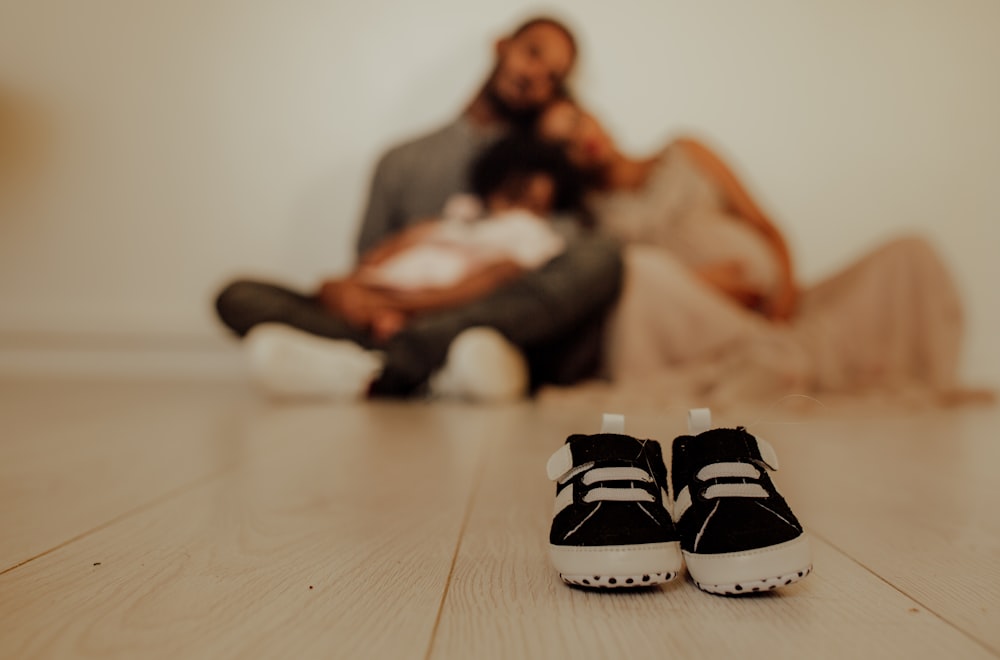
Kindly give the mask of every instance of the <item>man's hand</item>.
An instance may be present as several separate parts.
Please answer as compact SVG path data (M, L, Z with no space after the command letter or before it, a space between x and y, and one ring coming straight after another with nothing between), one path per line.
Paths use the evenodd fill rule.
M490 263L467 275L460 282L447 287L409 291L395 291L390 294L393 308L410 315L414 315L457 306L480 299L500 286L524 274L524 269L512 260L506 259L501 261Z
M324 308L331 313L341 317L349 323L361 328L369 328L380 306L380 301L373 295L371 290L361 285L351 278L337 280L333 279L324 281L321 286L318 295L319 299Z
M386 341L402 330L409 320L409 316L401 311L392 309L384 309L376 312L372 320L371 327L371 331L375 338L381 341Z
M363 279L364 266L347 278L326 280L322 284L318 293L318 298L325 309L357 327L370 330L377 339L386 340L401 330L411 318L418 315L467 303L480 298L502 285L521 275L525 271L512 260L504 260L484 266L453 286L440 288L409 291L385 289L365 283Z
M356 279L349 278L341 280L329 280L322 283L318 296L322 304L327 311L340 317L352 325L369 330L377 339L385 341L403 329L409 319L409 314L398 308L398 303L390 293L383 292L360 283Z

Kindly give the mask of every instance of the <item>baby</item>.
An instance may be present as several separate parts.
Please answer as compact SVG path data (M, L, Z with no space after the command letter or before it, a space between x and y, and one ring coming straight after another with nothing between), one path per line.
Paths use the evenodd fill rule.
M564 251L565 241L548 219L555 213L574 209L579 193L578 174L569 164L561 150L518 134L498 141L474 162L469 180L475 196L465 195L451 198L440 218L418 224L396 235L363 256L357 268L345 278L324 282L319 293L321 302L330 311L371 332L380 339L388 339L417 314L447 308L477 299L526 271L540 267Z

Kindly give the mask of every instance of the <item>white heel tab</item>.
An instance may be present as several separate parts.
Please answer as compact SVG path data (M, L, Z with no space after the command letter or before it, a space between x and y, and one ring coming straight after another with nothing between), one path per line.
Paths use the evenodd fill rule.
M711 427L711 413L709 408L698 408L694 409L690 409L688 413L688 432L690 436L695 436L710 429Z
M603 413L601 433L618 434L625 434L625 416L622 414Z

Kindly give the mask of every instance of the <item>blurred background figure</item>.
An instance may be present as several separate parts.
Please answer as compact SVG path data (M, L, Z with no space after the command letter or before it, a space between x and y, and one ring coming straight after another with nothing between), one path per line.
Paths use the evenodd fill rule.
M212 305L221 285L237 278L281 282L293 290L312 293L322 279L343 276L354 267L376 156L416 135L426 135L469 108L498 64L501 50L513 58L511 35L538 7L519 1L472 7L456 0L371 6L267 0L240 7L216 0L197 4L106 1L100 10L67 0L5 3L0 7L0 153L0 274L0 371L37 374L162 374L232 380L242 377L242 347L221 332ZM677 2L558 0L545 6L571 31L577 52L570 77L576 97L602 120L624 153L647 154L677 135L704 135L775 219L794 259L796 283L812 283L841 270L870 249L909 232L925 237L948 268L964 304L967 333L959 368L965 382L990 381L1000 372L1000 308L995 304L996 247L1000 242L993 187L1000 176L1000 87L991 84L1000 46L995 37L1000 5L984 0L895 4L769 2L764 6L735 1L707 5ZM431 358L399 383L419 381L451 343L436 338L401 351ZM559 85L508 80L492 96L526 99ZM500 119L484 132L502 133L520 117Z
M445 206L443 217L408 226L366 252L353 272L344 277L325 281L314 296L305 296L277 285L244 281L229 286L219 300L220 315L230 328L245 338L252 376L268 393L284 396L337 397L365 395L385 367L385 353L378 349L420 317L476 302L498 288L544 266L563 253L574 228L553 223L554 213L577 209L580 178L559 148L546 145L527 135L512 135L491 145L471 164L472 195L454 195ZM486 400L509 399L525 395L529 384L524 357L493 328L475 327L461 331L451 343L448 364L427 382L431 394Z
M408 293L372 285L377 272L384 276L387 258L407 249L412 262L414 244L422 244L425 254L443 226L418 224L440 214L452 196L469 191L475 158L504 134L529 128L541 110L564 94L563 85L577 56L575 38L563 24L549 17L529 19L495 44L496 61L491 74L462 113L444 127L390 150L378 162L358 240L358 253L363 265L352 277L328 280L316 295L304 295L267 283L240 281L228 285L216 300L220 318L241 337L260 324L282 323L319 336L353 342L347 348L352 364L358 348L377 349L385 360L370 387L352 383L346 392L409 396L426 383L433 372L444 365L450 345L464 331L477 327L491 327L502 346L493 352L515 356L526 351L533 383L570 384L595 372L599 362L599 332L603 314L616 295L621 271L617 243L579 231L564 232L558 251L525 267L506 258L437 288ZM501 164L500 178L478 192L493 213L514 207L551 214L571 186L559 172L569 169L558 162L539 163L528 175L548 175L545 183L556 190L534 190L527 179L514 191L508 178L546 149L542 145L528 146L524 137L519 143L502 143L480 169L490 173L494 162L513 146L518 153ZM311 351L296 351L288 345L297 335L285 332L262 339L258 332L250 356L267 355L267 366L285 373L315 368L333 374L345 372L337 364L343 344L330 344L325 359L318 358L317 343L307 338ZM490 380L495 370L484 364L469 369ZM283 348L262 350L259 342L280 340ZM496 220L476 228L495 230L499 225ZM489 390L516 391L524 387L503 386ZM281 365L300 353L294 367ZM537 237L521 237L521 241L541 242ZM330 393L345 391L339 384ZM561 211L571 211L563 201Z
M786 239L729 168L713 151L695 140L679 138L644 159L625 155L594 116L572 101L555 103L539 118L540 137L564 147L575 164L586 172L591 185L587 200L600 230L628 244L624 292L614 314L607 350L609 376L617 386L637 385L646 389L660 375L679 386L687 373L687 394L711 398L719 391L743 397L810 392L852 394L923 391L946 402L962 399L957 377L963 322L960 300L947 269L927 242L918 238L895 239L815 286L803 288L796 282Z

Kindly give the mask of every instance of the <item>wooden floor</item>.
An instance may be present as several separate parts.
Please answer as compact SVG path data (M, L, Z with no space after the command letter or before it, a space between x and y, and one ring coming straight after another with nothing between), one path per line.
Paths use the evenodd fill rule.
M792 415L776 409L716 421L746 425L775 444L783 467L776 480L813 538L815 573L780 593L725 599L703 593L683 578L654 590L623 594L568 589L546 563L547 534L554 489L544 476L545 460L572 432L596 432L602 410L526 404L480 408L455 404L275 404L231 384L2 382L0 386L0 658L71 657L174 658L284 657L293 658L717 658L889 657L972 658L1000 656L1000 409L985 408L909 413ZM668 441L684 430L684 411L631 415L626 426L636 435Z

